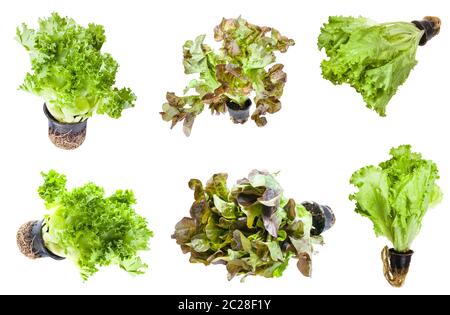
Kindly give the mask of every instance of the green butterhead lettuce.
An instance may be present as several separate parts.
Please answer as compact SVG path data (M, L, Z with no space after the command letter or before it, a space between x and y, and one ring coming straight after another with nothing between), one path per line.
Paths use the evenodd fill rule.
M359 170L352 175L350 182L357 187L357 192L351 195L350 199L356 202L356 212L368 218L373 222L376 235L385 237L392 242L396 251L400 253L408 252L411 248L411 244L420 231L423 218L429 208L438 204L442 198L441 190L435 182L439 177L437 166L434 162L422 159L421 154L412 152L410 145L404 145L391 150L392 159L375 166L368 166Z
M43 226L43 238L46 247L56 255L70 259L79 267L82 278L86 280L98 271L101 266L117 265L131 274L143 274L147 266L138 255L140 251L148 250L149 240L152 236L152 232L148 229L146 220L137 214L132 206L137 202L131 190L118 190L110 196L106 198L104 189L92 183L70 190L66 189L66 177L53 170L43 175L44 183L38 190L40 197L44 200L49 213L45 218Z
M256 170L250 173L249 177L241 180L230 190L227 186L227 174L215 174L204 186L198 179L193 179L189 182L189 186L194 192L194 202L190 210L190 216L182 219L176 226L173 237L181 247L184 253L190 253L190 259L191 263L216 264L222 264L227 267L229 280L238 275L260 275L266 277L280 277L287 266L290 259L296 257L300 272L307 277L311 275L312 265L313 243L322 243L322 237L311 236L312 216L302 205L297 203L292 199L288 199L283 196L283 191L273 174Z
M84 121L95 113L108 115L113 118L119 118L123 110L134 106L136 98L129 88L114 88L116 74L119 66L110 54L102 53L101 49L106 39L103 26L90 23L87 28L80 26L72 19L53 13L49 18L39 20L39 28L35 30L31 29L25 24L17 28L17 39L30 54L32 72L27 74L20 89L42 97L45 101L48 109L55 119L63 123L72 123Z
M416 50L425 32L412 23L398 22L378 24L363 17L356 18L352 17L330 16L328 22L321 29L321 33L318 39L319 50L324 49L329 58L321 63L323 77L337 85L348 83L361 94L368 107L374 110L381 116L386 116L386 106L397 91L399 86L403 84L416 64Z
M293 40L283 36L275 29L267 27L260 27L249 23L241 18L236 19L225 19L214 29L214 37L217 42L221 42L222 46L219 51L215 51L204 43L206 35L200 35L194 40L187 41L183 47L183 62L185 73L189 75L193 74L197 76L187 86L184 92L185 95L180 97L170 92L166 93L167 102L163 105L162 118L166 121L172 121L172 127L183 120L185 134L189 136L195 119L204 109L206 104L213 113L226 113L226 101L231 101L242 106L250 97L252 92L256 93L254 100L256 107L252 117L258 126L264 126L267 122L264 116L268 113L274 113L282 109L280 100L286 81L286 75L281 64L275 64L276 60L275 52L285 53L289 47L295 44Z

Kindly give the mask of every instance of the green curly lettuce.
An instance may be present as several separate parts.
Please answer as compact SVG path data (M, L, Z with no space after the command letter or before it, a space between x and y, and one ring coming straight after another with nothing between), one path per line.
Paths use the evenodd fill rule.
M295 44L293 40L281 35L276 29L256 26L239 17L235 19L224 19L214 30L215 41L223 43L221 49L217 52L204 43L205 35L198 36L194 41L188 40L183 47L183 63L186 75L196 74L197 78L192 80L185 89L184 96L180 97L171 92L167 92L167 101L163 106L162 116L163 120L172 122L172 127L183 120L185 134L189 136L195 119L204 109L206 104L213 113L226 113L226 101L231 101L242 106L254 91L256 108L251 117L258 126L263 126L268 122L264 116L268 113L274 113L282 109L280 100L286 81L286 75L281 64L274 64L276 60L275 52L287 52L288 48Z
M350 182L357 187L357 192L351 195L350 199L356 202L356 212L370 219L373 223L376 235L385 237L394 244L394 249L398 252L408 252L413 241L420 231L423 218L429 208L438 204L442 199L442 193L439 187L435 182L439 177L437 166L434 162L422 159L421 154L411 152L411 146L405 145L391 149L391 159L376 166L368 166L359 170L352 175Z
M193 179L189 182L189 186L194 192L194 202L190 210L190 216L184 218L177 224L172 238L176 240L184 253L190 253L190 259L191 263L216 264L222 264L227 267L229 280L238 275L244 275L243 279L249 275L260 275L266 277L281 277L288 264L290 259L294 257L298 260L297 265L301 273L306 276L311 276L312 265L313 243L322 243L322 237L310 235L312 227L312 216L303 205L297 203L292 199L288 199L283 196L283 190L273 174L256 170L250 173L249 177L241 180L229 191L227 184L227 174L216 174L204 185L198 179Z
M111 265L117 265L131 274L143 274L147 266L138 255L139 251L148 250L149 239L154 235L148 228L146 220L135 212L133 206L136 202L133 192L129 190L118 190L110 196L106 198L104 189L92 183L70 190L66 189L66 176L52 170L47 173L42 173L45 182L38 189L40 197L44 200L49 213L45 217L43 227L43 238L46 247L56 255L70 259L78 266L82 277L84 281L97 272L99 267Z
M53 13L49 18L39 20L39 28L35 30L31 29L25 24L17 28L17 40L29 53L31 60L32 72L26 74L24 81L20 89L34 94L43 98L49 111L56 120L63 123L72 123L84 121L94 113L105 114L113 118L119 118L123 110L134 106L136 98L129 88L118 89L114 87L116 74L119 66L109 53L101 53L101 49L106 39L103 26L90 23L87 28L80 26L72 19Z
M348 83L360 93L369 108L374 110L381 116L386 116L386 106L402 84L406 81L411 71L417 63L416 58L416 51L424 32L412 23L398 22L378 24L363 17L358 18L337 16L330 16L327 24L323 25L318 41L319 50L325 49L328 59L322 61L321 65L323 77L337 85Z

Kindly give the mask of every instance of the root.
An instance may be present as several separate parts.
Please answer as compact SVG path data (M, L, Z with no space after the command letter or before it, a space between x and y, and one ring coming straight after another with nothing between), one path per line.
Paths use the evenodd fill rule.
M55 146L62 149L68 150L72 150L77 148L82 145L85 139L86 135L86 129L79 133L73 134L72 133L62 134L56 132L49 129L49 133L48 134L50 139Z
M433 36L437 35L440 31L441 23L441 19L437 17L433 16L426 16L422 19L433 22L434 26L433 31Z
M381 257L383 262L383 266L384 276L391 286L398 288L402 287L404 285L408 271L407 269L400 272L393 272L391 267L390 260L389 248L387 246L382 249Z
M22 225L19 229L16 236L17 244L22 254L31 259L35 259L40 258L39 254L34 252L32 244L33 244L34 238L32 234L32 230L37 221L31 221Z
M248 118L242 119L244 118L235 118L231 116L230 117L231 121L235 124L245 124L248 120Z

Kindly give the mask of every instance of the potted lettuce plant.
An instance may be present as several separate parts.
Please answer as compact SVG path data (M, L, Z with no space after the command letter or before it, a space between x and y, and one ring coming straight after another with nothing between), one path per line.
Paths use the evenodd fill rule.
M393 244L393 248L385 247L382 251L383 270L386 280L394 287L402 287L408 273L413 253L411 246L421 229L423 219L429 208L437 205L442 200L442 192L436 182L439 178L437 165L433 161L423 159L421 154L412 152L410 145L403 145L396 148L391 149L391 159L381 163L377 166L366 166L355 172L352 176L350 182L357 188L355 193L350 195L350 199L356 202L355 211L372 221L376 235L385 237Z
M131 274L141 274L146 270L147 266L138 255L140 251L148 250L149 240L152 236L152 232L148 229L146 220L135 212L133 206L136 202L133 192L129 190L118 190L110 196L106 197L103 188L92 183L70 190L66 187L66 176L52 170L47 173L43 173L44 183L38 189L39 195L45 202L48 213L43 219L28 222L21 226L17 234L17 243L20 250L26 257L33 259L48 257L57 260L62 260L66 258L73 261L79 268L83 280L87 280L91 276L97 272L99 267L111 265L117 265Z
M276 63L276 52L286 53L289 47L295 44L293 40L281 35L275 28L255 26L240 17L236 19L224 19L214 30L214 37L216 41L221 43L221 47L217 52L204 43L206 35L200 35L194 41L190 40L183 45L183 62L185 73L189 75L195 74L196 78L190 81L185 90L183 97L169 91L166 96L167 102L163 104L161 115L163 120L171 122L173 127L179 122L183 122L183 129L186 136L190 135L195 118L208 106L212 113L222 114L228 111L233 122L243 124L248 120L252 104L251 95L255 94L253 101L256 105L251 117L259 127L264 126L267 122L265 115L278 112L281 108L280 96L282 96L287 77L282 64Z
M300 272L305 276L311 276L312 266L313 245L324 243L321 234L333 226L335 219L333 212L329 207L312 202L299 203L284 196L283 191L274 174L263 171L253 170L248 177L238 181L230 190L227 185L227 173L215 174L204 186L200 180L192 179L188 185L194 192L194 202L191 207L189 216L178 222L172 237L181 247L183 253L190 253L190 263L226 265L229 280L241 274L244 278L250 275L258 275L269 278L282 276L291 258L295 258Z
M39 26L37 30L31 29L25 24L17 28L17 41L28 51L31 60L32 72L26 74L24 81L20 89L34 94L44 99L44 111L49 123L48 133L51 141L58 147L64 149L74 149L78 147L84 142L86 135L87 120L95 113L108 115L113 118L120 118L123 110L133 106L136 98L129 88L114 88L116 74L119 66L110 54L100 52L106 39L103 25L90 24L85 28L79 25L72 19L53 13L50 17L39 20Z
M318 39L318 48L325 51L328 59L321 61L322 76L336 85L349 84L362 96L368 108L372 109L381 116L386 116L386 107L399 88L406 80L417 63L416 56L417 47L424 45L440 32L441 21L438 17L426 16L421 20L410 22L377 23L363 17L353 17L331 16L321 29Z

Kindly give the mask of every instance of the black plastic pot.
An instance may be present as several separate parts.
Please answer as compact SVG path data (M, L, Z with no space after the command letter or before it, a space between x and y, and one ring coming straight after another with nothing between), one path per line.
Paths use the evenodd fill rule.
M404 253L400 253L391 248L389 250L387 246L382 249L381 257L383 262L383 270L384 276L390 285L396 288L402 287L405 283L411 261L412 256L414 252L410 250L410 251Z
M321 205L315 202L303 202L302 204L307 211L311 213L313 221L313 228L311 231L311 235L317 236L330 229L334 225L336 220L333 212L330 207L325 205Z
M419 29L424 31L424 33L419 43L420 46L423 46L430 40L439 33L440 29L441 22L439 18L435 17L424 17L424 19L419 21L417 20L411 22Z
M49 111L45 103L44 105L44 112L48 120L48 133L49 137L53 144L59 148L67 150L72 150L78 148L84 141L86 136L87 126L87 120L82 122L76 123L62 123L56 120Z
M43 222L42 220L40 221L36 221L33 226L31 231L32 235L32 247L33 253L35 253L38 257L43 258L49 257L55 260L64 260L65 258L58 256L54 254L46 248L44 242L42 234L42 226Z
M410 264L411 263L411 259L414 252L411 250L405 253L400 253L391 248L390 250L389 248L389 255L390 267L392 274L396 275L397 274L404 274L408 273Z
M232 121L237 124L241 124L245 123L248 119L250 115L250 108L252 104L252 101L248 98L243 105L240 105L230 100L226 101L226 105Z

